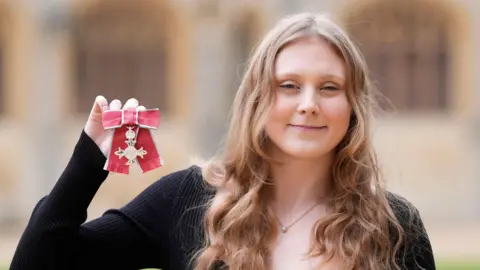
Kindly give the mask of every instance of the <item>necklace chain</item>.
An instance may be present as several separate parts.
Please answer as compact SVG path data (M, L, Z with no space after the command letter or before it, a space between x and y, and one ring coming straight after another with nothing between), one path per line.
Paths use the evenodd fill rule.
M283 226L282 223L278 217L276 216L278 222L281 228L282 233L286 233L289 229L290 228L303 218L306 215L318 205L320 204L318 203L316 203L306 211L299 217L295 220L289 225L287 226Z

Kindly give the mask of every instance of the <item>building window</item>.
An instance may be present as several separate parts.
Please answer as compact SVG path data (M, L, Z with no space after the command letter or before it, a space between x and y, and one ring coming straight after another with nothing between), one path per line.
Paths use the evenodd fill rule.
M112 1L102 5L96 6L81 16L76 26L74 37L76 74L76 92L79 112L89 112L96 95L104 95L110 100L117 98L124 102L128 99L134 97L148 108L159 108L164 113L167 109L167 65L165 41L162 35L161 24L156 19L160 15L152 13L148 6L138 5L127 5L121 1Z
M392 109L405 112L418 111L442 111L448 109L449 63L450 57L446 32L446 17L431 1L378 1L378 3L368 5L348 17L347 24L347 30L358 43L366 58L372 78L379 91L386 99L380 98L380 105L388 111Z
M247 67L248 63L249 57L252 51L256 41L256 28L257 24L254 15L246 14L239 20L234 23L232 28L231 35L231 42L233 65L232 79L230 81L230 87L233 94L231 99L233 102L233 97L236 93L240 84Z

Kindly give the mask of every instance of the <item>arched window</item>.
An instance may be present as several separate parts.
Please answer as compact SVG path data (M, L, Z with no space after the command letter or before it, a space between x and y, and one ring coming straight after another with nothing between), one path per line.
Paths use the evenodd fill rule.
M367 60L372 78L378 89L393 105L395 110L406 112L419 111L442 111L448 109L449 63L449 52L446 28L447 19L445 14L432 1L378 1L356 10L347 17L347 29L351 35L358 43ZM384 109L390 110L391 106L386 100L380 98L380 103Z
M129 98L134 97L138 99L147 107L158 107L164 113L167 109L167 64L165 40L162 34L162 23L157 20L162 17L157 10L151 8L152 5L142 5L142 1L101 1L80 16L74 34L76 74L75 88L80 112L88 112L96 95L103 94L110 100L117 98L124 102Z

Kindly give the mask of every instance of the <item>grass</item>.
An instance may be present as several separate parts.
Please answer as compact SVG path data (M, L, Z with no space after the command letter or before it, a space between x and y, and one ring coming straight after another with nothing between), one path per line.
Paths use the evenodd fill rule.
M480 261L474 262L470 262L450 261L446 261L444 262L442 261L437 263L437 270L480 270ZM0 270L8 270L8 266L1 267L0 265ZM143 270L147 270L149 269L145 269Z
M478 262L462 262L448 261L446 262L441 262L437 264L437 269L440 270L480 270L480 261Z

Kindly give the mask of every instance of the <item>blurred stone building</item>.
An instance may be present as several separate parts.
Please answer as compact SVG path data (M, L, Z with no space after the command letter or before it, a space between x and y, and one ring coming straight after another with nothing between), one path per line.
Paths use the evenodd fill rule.
M380 101L385 112L379 115L374 139L390 189L403 195L415 203L429 223L480 220L480 67L480 2L475 0L410 0L406 1L368 0L260 0L256 1L224 0L63 0L49 1L27 0L2 0L0 4L0 220L23 225L37 200L51 189L67 163L96 95L103 94L109 99L137 97L147 107L161 108L162 123L155 135L166 164L163 168L144 175L135 170L131 176L110 175L92 205L90 218L97 216L106 208L120 206L162 175L189 165L191 156L210 157L222 140L229 109L249 53L262 34L282 15L303 11L329 13L345 26L363 50L378 88L385 97Z

